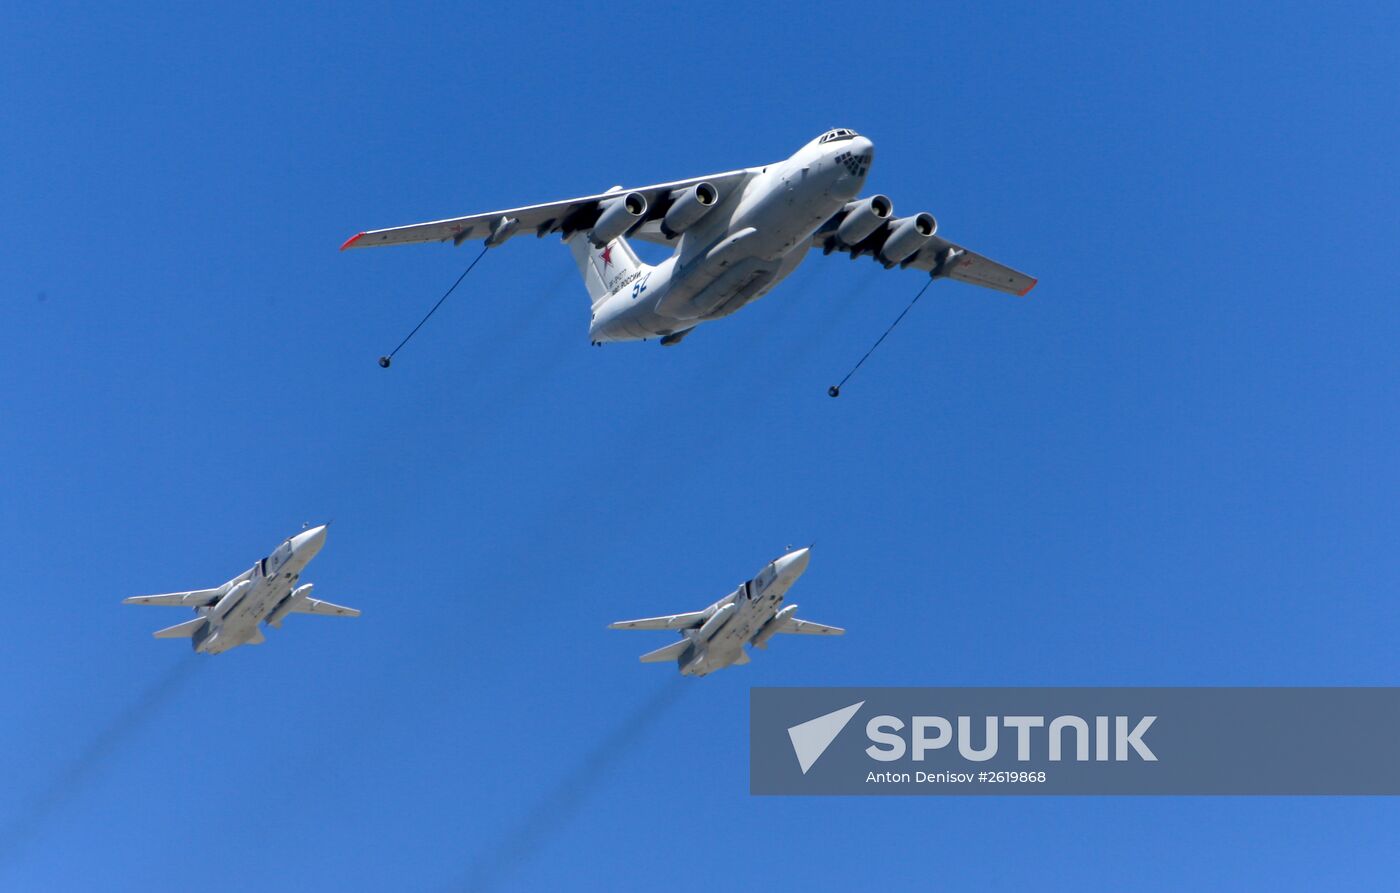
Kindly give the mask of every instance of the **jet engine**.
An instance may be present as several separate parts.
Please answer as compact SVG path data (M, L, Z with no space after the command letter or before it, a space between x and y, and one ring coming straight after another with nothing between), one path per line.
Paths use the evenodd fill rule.
M837 230L838 239L847 246L857 245L873 233L892 214L892 202L885 195L877 195L846 205L845 214Z
M236 603L253 585L252 580L243 580L229 589L219 600L214 607L217 610L218 605L226 605L226 607L230 607Z
M708 642L735 613L738 607L731 603L723 606L707 619L695 635L700 642Z
M631 192L602 202L603 211L589 234L589 240L596 248L601 248L626 233L643 220L647 210L647 202L643 193Z
M913 216L890 222L893 229L880 252L879 259L888 267L893 266L905 260L921 249L936 232L937 226L936 219L925 211Z
M717 202L719 197L718 190L709 182L703 182L674 194L674 202L665 214L661 226L662 233L669 239L676 237L697 223Z

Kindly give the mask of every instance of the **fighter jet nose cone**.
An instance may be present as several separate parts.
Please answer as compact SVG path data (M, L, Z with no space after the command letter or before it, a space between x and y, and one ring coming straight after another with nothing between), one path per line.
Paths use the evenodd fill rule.
M806 569L810 559L810 547L804 547L782 556L778 562L778 570L779 574L791 580L801 575Z
M300 552L304 550L314 553L320 550L326 540L327 525L323 524L303 531L294 537L292 543L294 550Z

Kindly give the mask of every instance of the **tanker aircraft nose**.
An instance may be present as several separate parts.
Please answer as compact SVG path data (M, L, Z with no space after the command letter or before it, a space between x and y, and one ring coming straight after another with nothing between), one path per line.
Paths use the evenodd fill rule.
M873 159L873 144L869 139L850 130L840 129L826 133L819 141L824 161L834 179L830 188L830 195L842 199L851 199L858 195L863 186Z

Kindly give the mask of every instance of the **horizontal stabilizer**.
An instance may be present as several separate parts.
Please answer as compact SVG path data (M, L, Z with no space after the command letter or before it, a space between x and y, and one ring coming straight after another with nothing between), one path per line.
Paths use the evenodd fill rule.
M292 613L300 613L330 616L358 617L362 613L357 609L351 608L311 598L299 599L291 610Z
M823 635L842 635L846 631L842 628L834 627L795 618L790 618L776 632L786 634Z
M688 639L682 639L667 646L645 654L640 657L640 662L665 662L678 659L690 643Z
M164 594L136 596L125 598L122 604L156 605L190 607L205 607L215 604L226 590L221 587L217 588Z
M706 620L706 611L699 611L674 615L616 622L609 625L609 629L664 630L679 630L697 628Z
M155 638L191 638L207 621L205 617L199 617L152 633Z

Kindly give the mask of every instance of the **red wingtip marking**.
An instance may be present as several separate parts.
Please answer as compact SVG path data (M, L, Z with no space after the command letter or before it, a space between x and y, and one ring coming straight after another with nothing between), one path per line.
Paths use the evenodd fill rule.
M1038 280L1032 280L1030 284L1022 291L1017 296L1025 296L1038 284Z
M353 246L355 242L361 238L366 233L360 232L346 240L340 248L341 251L345 250Z

